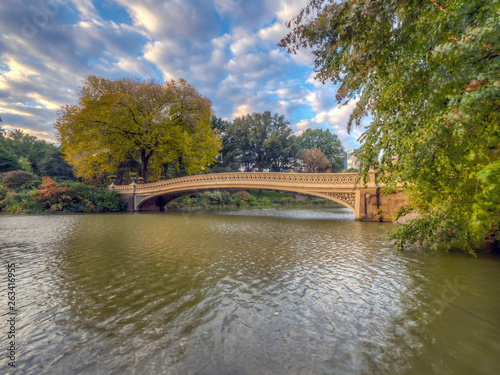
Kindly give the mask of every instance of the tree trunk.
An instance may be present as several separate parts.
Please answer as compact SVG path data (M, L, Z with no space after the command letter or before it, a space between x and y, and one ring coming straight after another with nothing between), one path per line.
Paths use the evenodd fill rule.
M168 173L169 163L165 163L163 164L164 170L164 177L166 178Z
M141 161L142 165L141 176L143 178L143 182L146 183L147 183L147 175L148 163L151 156L150 154L148 155L146 151L147 150L141 150Z

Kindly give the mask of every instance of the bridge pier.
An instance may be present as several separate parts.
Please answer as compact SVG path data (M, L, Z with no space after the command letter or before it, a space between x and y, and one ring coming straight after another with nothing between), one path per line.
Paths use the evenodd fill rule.
M364 189L357 191L355 216L355 220L373 222L392 222L394 216L399 208L408 202L408 197L400 191L397 191L390 194L384 194L382 189L378 188L374 189Z

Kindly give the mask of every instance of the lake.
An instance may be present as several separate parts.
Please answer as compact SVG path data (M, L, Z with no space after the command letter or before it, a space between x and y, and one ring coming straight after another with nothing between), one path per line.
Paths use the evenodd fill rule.
M308 208L281 208L175 212L151 214L0 215L1 307L3 323L1 369L8 369L8 318L15 317L15 363L18 374L375 374L500 374L500 257L482 254L477 259L460 253L398 252L381 237L393 224L356 222L349 209L334 207ZM15 265L15 313L8 312L8 264Z

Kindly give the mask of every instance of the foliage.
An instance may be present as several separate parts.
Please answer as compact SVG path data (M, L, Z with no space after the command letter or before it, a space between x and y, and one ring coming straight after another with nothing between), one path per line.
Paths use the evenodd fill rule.
M6 140L9 144L22 165L24 166L22 170L30 171L27 169L31 168L33 173L40 175L42 175L39 164L46 155L48 153L58 149L58 147L43 140L41 140L36 137L25 133L19 129L8 132Z
M18 163L19 165L21 170L31 173L33 173L33 169L30 162L26 157L22 156L20 158L19 156Z
M212 203L222 203L223 200L223 196L221 191L209 191L204 193L205 197Z
M74 179L73 171L70 165L64 160L62 152L58 148L54 148L46 151L44 156L38 163L38 167L41 175L45 175L53 177L58 177L64 179Z
M303 163L306 169L306 172L313 173L324 172L330 166L330 162L321 150L317 148L311 148L313 149L304 150L299 154L299 158Z
M36 189L43 181L42 179L37 177L36 179L30 180L25 183L16 189L16 191L20 192L32 190L36 190Z
M234 195L240 199L240 200L244 201L248 201L250 198L250 194L248 192L244 191L239 191L234 194Z
M283 165L286 165L289 161L296 153L294 140L291 136L292 130L289 125L289 123L284 117L277 114L272 115L270 111L242 116L237 118L231 123L220 120L213 120L213 126L218 127L223 129L223 148L221 154L221 164L227 166L231 165L235 168L243 167L245 171L251 171L255 170L260 171L267 169L274 171L280 171Z
M9 189L8 189L2 185L0 185L0 201L2 201L6 198L7 194L9 191Z
M1 131L0 133L0 172L7 172L11 171L16 170L20 167L16 155L9 144L4 138Z
M253 195L251 195L248 200L247 202L252 206L256 206L258 203L258 202L257 198Z
M12 213L39 213L45 211L41 203L32 199L32 191L25 191L18 193L13 191L9 191L6 195L5 199L0 200L0 210Z
M20 170L16 170L7 173L3 178L2 182L5 188L14 189L18 188L29 181L38 179L37 177L31 173Z
M271 204L271 200L269 198L265 197L263 198L262 198L260 202L265 205L269 205Z
M362 171L366 174L371 160L381 154L380 169L381 180L393 187L398 183L404 183L418 217L394 233L398 247L419 243L425 246L448 249L458 247L471 252L486 236L499 235L500 223L497 192L499 183L500 105L500 12L497 0L422 1L412 0L379 1L365 0L312 0L290 24L294 30L279 43L291 52L308 46L313 48L318 80L338 83L337 99L342 105L356 99L356 105L349 121L349 130L368 116L372 121L361 137L362 145L358 153Z
M65 106L59 113L55 125L65 158L73 166L75 175L89 181L100 181L106 173L113 173L130 157L140 160L142 168L142 176L147 183L149 170L154 180L164 172L165 164L172 163L178 168L181 163L188 174L196 173L214 161L220 146L219 135L211 129L210 117L212 113L210 100L200 95L195 88L182 79L177 81L172 80L162 84L151 81L146 82L139 79L127 78L114 81L91 75L84 80L80 88L78 104Z
M126 205L120 197L117 192L92 186L88 186L74 181L66 181L62 183L58 183L49 177L45 177L38 189L30 190L20 190L23 188L31 188L26 184L15 192L8 190L0 186L0 209L8 212L17 213L32 213L62 211L67 212L103 212L126 211Z
M328 130L318 129L306 129L297 139L298 146L301 151L316 148L321 150L331 164L332 172L340 172L343 167L343 155L345 150L336 134L332 133Z
M232 127L232 123L227 120L213 116L211 120L212 126L213 129L221 134L222 143L222 147L219 154L216 158L216 162L212 167L212 172L223 172L238 171L241 167L239 159L242 152L239 148L239 143L232 133L227 132L228 128Z
M359 173L359 169L355 168L351 168L353 167L349 168L345 170L342 171L342 173Z
M43 183L39 187L40 189L36 191L36 194L33 198L33 200L37 200L42 203L43 207L52 211L62 211L64 207L66 201L70 201L71 197L67 193L71 190L67 187L59 187L57 183L51 178L46 175L43 179Z

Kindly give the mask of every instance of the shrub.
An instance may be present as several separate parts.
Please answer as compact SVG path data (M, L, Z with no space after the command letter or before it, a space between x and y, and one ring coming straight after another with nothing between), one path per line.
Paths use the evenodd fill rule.
M233 195L239 198L239 199L243 201L247 201L249 200L251 196L248 192L244 191L239 191Z
M2 185L0 185L0 202L4 200L8 192L8 189L6 188Z
M293 204L295 201L295 199L291 197L285 197L287 198L283 198L280 203L285 205L286 204Z
M266 197L264 197L261 201L262 204L267 205L271 204L271 200Z
M20 187L28 182L32 180L37 180L37 176L36 176L31 173L24 171L20 170L16 170L7 173L3 178L3 186L12 189L16 189Z
M31 180L23 184L23 185L16 189L18 191L23 191L36 189L43 181L41 179L37 178L38 179Z
M212 203L213 203L217 204L222 203L223 199L222 193L219 191L208 191L203 193L203 195Z
M7 194L5 198L0 204L2 210L7 212L14 213L18 213L22 212L33 213L43 212L44 208L41 202L32 200L31 192L27 192L17 193L11 191Z
M32 198L33 200L37 200L42 203L44 207L50 209L51 212L56 211L63 211L65 204L71 201L71 197L66 194L70 191L70 187L61 187L51 178L45 175L44 181L39 187L41 189L36 191L37 195Z
M254 206L258 204L257 199L255 196L250 196L247 202L252 206Z

